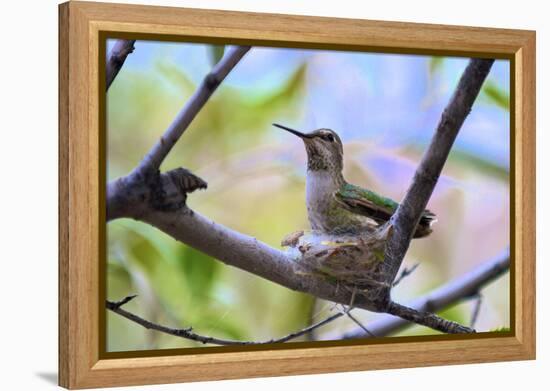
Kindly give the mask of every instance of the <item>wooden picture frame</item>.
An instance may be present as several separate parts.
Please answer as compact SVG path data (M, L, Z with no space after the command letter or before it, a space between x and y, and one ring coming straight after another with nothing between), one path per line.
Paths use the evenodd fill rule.
M530 359L535 359L535 33L531 31L266 14L70 1L59 6L59 296L59 384L68 388L82 388L317 373ZM104 143L100 130L100 78L106 75L99 65L101 39L104 32L140 36L158 34L166 37L199 38L247 43L259 41L278 46L287 45L329 48L343 47L377 52L425 54L449 54L485 58L505 58L511 61L513 83L511 87L514 161L511 184L513 217L515 224L511 245L511 272L513 305L512 330L503 337L443 338L437 341L401 340L396 342L285 349L215 352L181 355L115 358L102 357L100 346L100 324L104 318L100 290L100 251L102 244L101 226L105 224L105 200L100 197L105 166Z

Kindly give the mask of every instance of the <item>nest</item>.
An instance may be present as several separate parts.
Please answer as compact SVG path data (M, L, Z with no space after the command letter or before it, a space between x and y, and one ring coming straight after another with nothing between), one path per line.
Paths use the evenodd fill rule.
M332 235L313 231L300 231L289 235L283 240L282 245L288 247L289 251L293 253L295 261L303 268L305 273L316 274L337 285L352 290L358 290L364 294L382 289L388 289L391 285L391 277L384 265L384 258L386 243L392 232L391 224L385 224L372 231L355 234Z

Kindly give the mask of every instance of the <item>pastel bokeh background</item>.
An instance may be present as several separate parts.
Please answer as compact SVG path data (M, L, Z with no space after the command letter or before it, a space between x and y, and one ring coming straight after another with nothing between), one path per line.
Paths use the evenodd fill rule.
M468 60L458 58L254 47L229 75L185 133L162 166L163 171L184 166L209 182L208 191L190 194L188 205L218 222L277 247L287 233L308 228L305 205L305 151L300 140L271 126L274 121L305 131L325 126L338 131L345 144L345 178L397 200L402 199L422 154ZM192 327L197 333L231 339L262 340L283 336L324 318L332 310L333 304L282 287L226 265L188 247L144 223L122 218L107 226L107 297L114 301L133 293L140 296L124 307L152 321L176 328ZM510 162L509 61L496 61L481 93L463 127L428 207L439 216L431 237L414 241L404 263L409 266L420 262L420 267L394 290L397 301L409 301L466 272L509 246L510 225L509 170ZM107 94L107 180L127 174L157 140L225 49L212 45L138 41ZM204 346L148 330L108 311L107 351L119 351ZM509 279L507 275L486 287L476 329L483 331L509 326ZM314 332L317 339L332 338L357 326L348 319L342 318ZM441 313L446 317L468 325L474 303L468 300ZM429 329L414 326L397 335L415 335L437 333ZM354 315L366 324L378 315L355 309Z

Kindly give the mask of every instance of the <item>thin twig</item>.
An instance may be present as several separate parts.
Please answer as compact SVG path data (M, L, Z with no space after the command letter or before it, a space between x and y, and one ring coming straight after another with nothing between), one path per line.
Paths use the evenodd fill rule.
M397 209L392 219L394 231L386 247L384 264L387 269L385 274L391 276L393 282L407 251L415 229L435 187L453 144L462 125L470 111L493 64L494 59L472 59L466 68L458 84L450 101L445 109L429 146L425 153L403 200ZM391 301L388 290L387 304Z
M108 90L110 86L118 74L124 63L128 55L134 51L135 40L117 40L109 55L106 66L106 89Z
M310 309L308 316L308 323L311 324L314 322L316 315L316 309L318 301L317 297L313 297ZM305 335L307 340L310 341L314 341L315 339L315 335L313 331L310 331Z
M397 286L402 280L412 274L417 268L417 267L421 264L417 263L410 268L405 267L402 271L400 275L397 277L393 283L393 287Z
M368 334L374 337L374 335L357 319L351 314L351 312L354 308L354 304L356 296L357 291L357 287L355 285L353 288L351 297L350 302L347 308L343 304L342 307L344 310L344 312L348 317L351 320L356 324Z
M351 314L351 310L354 308L348 308L345 312L349 319L351 320L360 328L371 337L375 337L377 336L373 333L356 318Z
M199 342L204 344L225 345L255 345L279 343L287 342L297 338L327 324L344 315L343 311L336 313L316 323L298 331L289 334L283 337L275 339L271 339L266 341L247 341L227 340L214 337L200 335L192 331L192 328L176 329L154 323L121 308L121 306L133 299L137 295L133 295L116 302L106 300L106 308L142 326L147 329L155 330L160 332L174 336Z
M239 46L230 49L227 53L213 69L204 79L193 95L177 115L169 127L140 163L136 170L141 173L158 170L162 162L210 97L225 78L249 50L250 46Z
M137 294L133 294L135 295L130 295L116 302L114 302L108 301L107 307L112 310L116 309L120 309L119 308L132 300L137 297Z
M419 311L429 311L436 312L444 309L461 301L469 298L488 284L501 276L509 270L510 264L510 255L508 249L492 259L488 260L469 272L445 284L439 288L409 303L408 306ZM389 335L399 331L408 326L414 325L405 319L385 314L370 322L368 325L369 330L380 337ZM343 335L342 338L346 339L357 338L364 338L365 336L361 329L357 329Z
M451 334L466 333L475 333L475 330L466 326L461 325L453 321L447 320L431 312L417 310L392 301L389 306L387 313L418 324L423 325L442 332Z
M482 302L482 297L480 293L478 293L471 297L477 298L476 299L474 304L474 308L472 312L470 324L470 327L474 327L477 321L479 315Z

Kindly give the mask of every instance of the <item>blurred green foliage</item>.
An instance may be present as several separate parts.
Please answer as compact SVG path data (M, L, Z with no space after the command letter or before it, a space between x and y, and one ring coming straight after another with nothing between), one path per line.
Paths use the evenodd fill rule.
M439 70L443 67L445 58L443 57L442 57L435 56L430 58L429 63L429 72L432 77Z
M510 107L510 97L508 93L507 93L494 82L488 79L484 84L482 90L482 94L494 104L505 110L509 111Z

